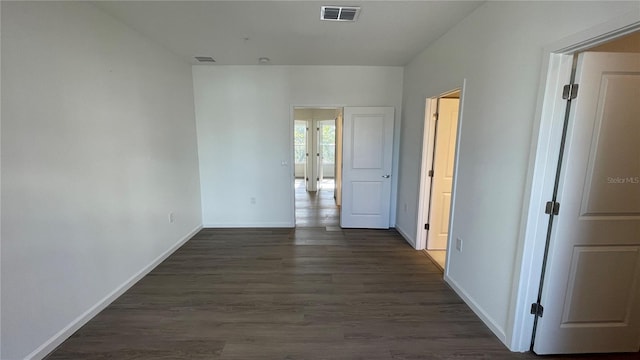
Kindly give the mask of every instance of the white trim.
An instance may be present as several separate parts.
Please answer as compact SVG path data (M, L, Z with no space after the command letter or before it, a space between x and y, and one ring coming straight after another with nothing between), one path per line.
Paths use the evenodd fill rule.
M419 191L417 215L417 225L415 247L418 251L426 249L427 236L427 232L424 228L424 224L429 215L430 200L429 192L431 188L431 177L428 176L428 171L432 168L433 160L433 155L435 139L435 120L432 115L437 111L438 96L431 98L427 98L425 102L422 157L421 166Z
M544 49L544 54L557 53L571 54L591 48L611 40L640 30L640 13L636 12L630 12L602 24L593 27L548 45Z
M394 228L414 249L419 250L421 250L416 248L416 241L409 236L406 231L405 231L399 227L394 227Z
M511 308L513 327L511 333L510 349L514 351L528 351L532 334L533 318L529 312L531 303L535 303L537 298L548 221L548 217L543 210L545 201L551 199L553 190L566 104L561 95L563 85L569 82L572 64L572 55L551 54L547 68L548 72L544 94L544 99L541 113L535 118L543 118L537 136L537 141L532 141L532 147L531 154L537 154L531 157L533 169L529 177L531 190L526 203L527 210L523 212L523 222L527 225L524 229L524 239L521 259L517 259L515 263L520 263L518 287L515 292L517 299L512 299Z
M444 276L444 280L456 293L471 309L489 328L498 338L502 342L506 345L506 335L504 329L498 325L498 323L485 312L481 308L459 285L459 284L445 273Z
M452 188L452 193L448 232L451 234L454 215L454 208L457 184L456 176L458 169L461 128L463 120L464 110L464 96L466 84L466 79L463 79L461 86L440 94L438 97L431 97L426 99L424 118L423 143L417 214L416 245L416 249L421 250L426 249L427 241L427 232L424 228L425 219L430 215L429 212L430 199L428 192L431 187L431 182L432 178L428 176L428 170L432 168L433 162L433 155L435 139L435 120L432 115L434 111L438 111L437 106L438 99L442 97L457 91L460 91L459 104L459 112L456 133L456 139L454 161L454 170ZM447 249L450 248L452 242L450 238L448 239Z
M455 249L454 243L451 234L454 234L453 227L455 216L455 207L457 195L457 186L461 138L462 133L461 131L464 120L464 108L467 84L467 79L464 78L460 89L458 122L456 132L456 138L454 162L453 179L451 193L451 200L449 220L447 249ZM445 278L449 278L449 270L452 259L451 256L452 251L446 251L446 258L445 263L446 265L444 271Z
M24 358L25 360L36 359L42 359L60 345L76 331L84 325L140 280L202 229L202 226L198 226L180 239L172 246L114 290L74 320L36 349Z
M288 227L295 227L296 218L295 195L295 144L294 140L295 134L295 111L296 107L294 105L290 105L290 115L289 138L289 157L291 166L290 177L290 218L288 223ZM205 224L204 227L215 227L214 224ZM305 176L309 165L305 163Z
M319 105L300 105L290 104L289 149L291 169L290 176L290 185L291 193L290 203L291 215L289 223L264 224L252 225L228 225L206 224L203 226L208 227L291 227L295 228L296 221L295 216L296 211L295 204L295 146L294 142L295 122L295 117L294 113L296 109L327 109L344 110L342 109L348 105L329 105L325 104Z
M521 221L521 230L520 235L523 241L519 242L515 264L513 280L508 323L512 324L507 344L510 350L523 352L529 350L533 327L533 318L529 313L529 307L537 298L547 227L546 216L541 212L544 201L548 199L552 190L556 166L565 108L565 101L558 101L562 83L568 82L573 52L577 52L640 29L640 14L631 13L560 40L545 47L543 65L540 76L541 80L532 134L531 151L524 197L524 209Z

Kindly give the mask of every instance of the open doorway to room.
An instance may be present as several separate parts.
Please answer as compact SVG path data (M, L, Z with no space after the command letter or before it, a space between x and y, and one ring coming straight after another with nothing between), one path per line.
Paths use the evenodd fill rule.
M296 227L329 227L338 228L340 223L341 147L342 108L318 108L296 107L293 112L294 120L294 133L295 217Z
M419 244L419 248L424 248L426 253L439 268L444 271L449 240L449 229L456 151L458 123L461 91L457 89L435 98L427 99L425 114L425 124L423 158L423 172L421 182L421 195L419 213L419 224L418 235L423 245Z
M551 55L544 106L548 111L542 113L536 158L541 160L534 169L529 226L532 243L540 251L535 253L541 267L539 273L532 271L533 284L539 285L531 291L533 323L530 349L538 355L589 353L638 352L640 348L640 304L637 291L640 287L640 240L637 235L640 227L640 168L637 163L640 155L640 105L638 101L640 90L640 23L635 26L636 31L622 36L615 34L613 39L594 38Z

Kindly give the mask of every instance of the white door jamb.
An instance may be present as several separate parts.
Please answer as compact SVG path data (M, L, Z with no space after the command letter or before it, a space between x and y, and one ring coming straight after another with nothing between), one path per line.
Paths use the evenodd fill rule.
M597 45L640 29L640 14L627 14L608 22L586 30L544 47L544 62L541 71L538 102L532 136L530 157L524 198L526 199L521 221L520 239L524 239L518 245L516 264L520 264L514 268L514 273L508 323L513 325L507 332L506 336L510 350L522 352L530 350L534 316L530 314L531 304L536 302L539 287L548 221L548 217L544 212L544 205L550 198L553 187L566 102L561 98L562 86L569 81L574 53Z
M426 99L423 141L422 157L418 203L416 241L415 246L417 250L422 250L426 249L427 235L427 231L424 224L426 223L429 216L430 200L430 192L432 179L429 175L429 171L433 166L433 157L435 138L435 123L434 115L437 110L437 97Z

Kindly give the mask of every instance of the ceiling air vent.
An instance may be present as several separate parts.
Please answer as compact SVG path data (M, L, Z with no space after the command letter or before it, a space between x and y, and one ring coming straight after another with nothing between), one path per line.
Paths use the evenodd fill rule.
M358 16L360 11L360 7L346 6L321 6L321 20L336 21L355 21Z
M195 58L198 62L205 63L213 63L217 62L211 57L205 56L196 56Z

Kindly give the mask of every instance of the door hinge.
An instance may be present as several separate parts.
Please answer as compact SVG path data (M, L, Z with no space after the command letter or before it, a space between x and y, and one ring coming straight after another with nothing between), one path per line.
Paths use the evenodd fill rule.
M307 183L309 180L308 176L306 179Z
M433 177L434 175L434 170L429 170L428 175L429 177Z
M317 177L316 180L319 181L319 177Z
M424 225L424 229L427 230L431 229L430 228L430 226L428 223Z
M433 114L433 118L434 120L438 120L439 117L439 113L437 112Z
M563 87L563 93L562 98L565 100L569 100L574 99L577 97L578 91L578 84L568 84Z
M558 215L559 213L559 209L560 205L558 202L552 201L547 201L545 207L545 214L554 215Z
M544 309L542 305L538 303L532 303L530 313L538 317L542 317Z

